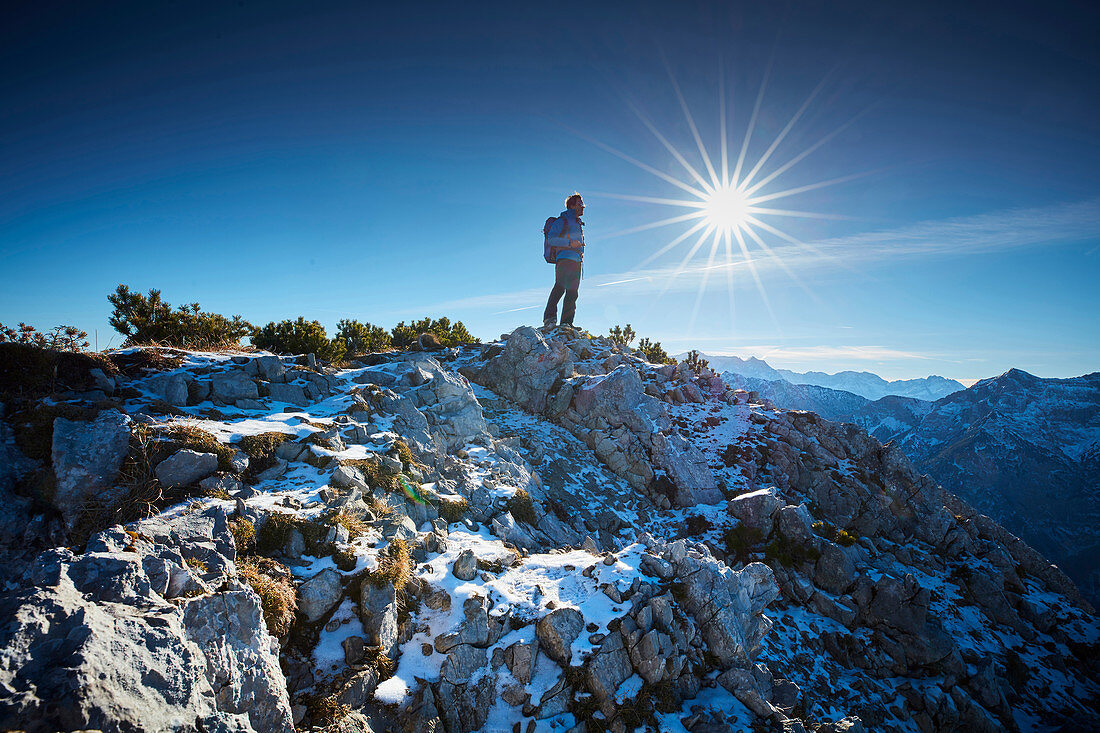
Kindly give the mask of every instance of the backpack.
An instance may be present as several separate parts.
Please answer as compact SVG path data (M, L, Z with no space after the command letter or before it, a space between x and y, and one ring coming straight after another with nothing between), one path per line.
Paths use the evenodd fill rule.
M547 263L554 264L556 263L557 250L561 248L553 246L549 243L549 234L551 227L556 220L563 217L559 216L550 217L545 221L543 229L544 237L544 259ZM566 220L566 225L569 223Z

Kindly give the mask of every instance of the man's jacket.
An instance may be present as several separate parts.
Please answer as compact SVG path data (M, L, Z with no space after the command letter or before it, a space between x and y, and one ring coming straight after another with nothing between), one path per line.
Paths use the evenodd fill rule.
M548 235L549 244L557 249L556 261L571 260L579 262L583 260L584 244L582 221L573 209L567 209L560 214L558 219L551 225ZM581 247L577 249L567 249L570 240L581 242Z

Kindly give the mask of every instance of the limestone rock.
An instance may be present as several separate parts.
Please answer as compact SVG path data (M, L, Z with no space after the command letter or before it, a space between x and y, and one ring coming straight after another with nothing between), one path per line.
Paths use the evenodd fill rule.
M217 470L218 461L217 454L201 452L188 449L181 449L157 465L155 471L158 480L167 487L172 487L188 485L208 476Z
M562 665L568 665L572 658L572 644L584 629L584 618L576 608L566 607L556 609L539 620L536 625L536 632L541 650L550 658Z
M313 623L320 619L338 603L343 595L342 576L336 571L330 568L326 568L300 586L298 610L305 615L308 622Z
M212 378L212 394L215 399L227 404L232 404L241 399L256 399L260 396L256 383L245 373L235 370L217 372Z
M783 504L773 489L760 489L740 495L728 501L727 508L728 512L738 518L745 526L759 531L765 536L769 535L773 527L773 517Z
M52 459L56 482L56 489L52 498L53 504L61 513L66 526L71 529L84 508L91 501L112 508L122 497L123 490L115 486L120 467L129 450L131 419L117 410L102 411L92 422L80 422L58 417L54 420L52 451Z
M452 573L455 577L469 582L475 578L477 571L477 561L474 552L469 549L461 551L456 559L452 567Z
M361 589L359 603L359 614L368 644L379 648L381 652L392 658L395 654L398 637L398 606L395 588L390 582L379 587L368 581L363 581Z

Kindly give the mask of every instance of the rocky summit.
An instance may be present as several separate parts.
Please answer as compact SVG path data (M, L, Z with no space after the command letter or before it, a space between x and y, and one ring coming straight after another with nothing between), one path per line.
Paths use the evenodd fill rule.
M142 349L120 350L48 397L11 399L0 421L0 580L0 728L17 730L186 731L634 731L1064 731L1098 729L1100 622L1072 581L1033 548L917 470L896 446L884 446L861 428L757 401L698 365L649 363L625 346L575 330L522 327L492 343L430 352L388 352L332 367L305 356Z

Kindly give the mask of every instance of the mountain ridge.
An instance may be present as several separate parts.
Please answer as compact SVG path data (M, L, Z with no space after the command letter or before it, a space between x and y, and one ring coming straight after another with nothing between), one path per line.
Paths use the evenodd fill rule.
M921 399L934 400L966 388L960 382L936 375L913 379L887 381L873 372L846 370L832 374L816 371L800 373L792 370L772 368L766 361L753 357L745 359L735 356L726 356L701 354L717 372L729 372L756 378L787 381L793 384L818 386L846 391L873 400L890 395L906 396Z

